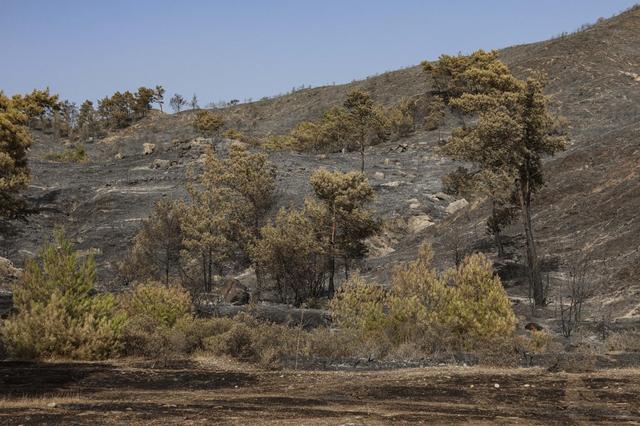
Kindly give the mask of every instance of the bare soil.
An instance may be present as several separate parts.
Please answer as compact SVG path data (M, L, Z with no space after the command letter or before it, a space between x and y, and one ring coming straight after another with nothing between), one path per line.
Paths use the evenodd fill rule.
M446 367L369 372L262 371L246 366L202 359L165 366L131 362L105 363L0 363L0 424L16 425L39 424L249 424L254 421L263 424L393 424L412 423L533 424L640 423L640 369L610 370L587 373L551 373L541 369L502 369Z

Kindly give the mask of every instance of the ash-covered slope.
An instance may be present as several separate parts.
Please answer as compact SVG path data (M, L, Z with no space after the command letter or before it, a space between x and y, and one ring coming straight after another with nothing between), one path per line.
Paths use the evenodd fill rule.
M554 258L554 272L561 279L562 266L586 251L604 263L597 271L604 279L606 295L621 302L615 306L619 315L636 315L633 299L638 300L640 265L640 67L640 7L576 34L536 44L511 47L500 52L503 59L521 76L535 70L547 71L554 106L571 121L571 149L548 162L548 184L536 200L534 220L542 251ZM148 215L154 202L163 197L183 197L186 169L196 161L202 151L191 129L192 112L171 115L155 114L125 130L114 133L102 141L87 144L91 162L85 165L61 165L42 160L45 153L58 148L46 135L39 135L30 155L34 181L27 194L39 211L24 223L11 223L11 233L0 241L0 251L19 265L47 238L55 224L64 224L82 249L95 251L105 284L113 278L117 261L123 258L141 219ZM452 236L449 222L422 230L432 220L439 223L448 215L445 210L451 201L433 196L440 190L440 177L454 165L433 153L438 141L447 131L421 132L402 142L408 146L404 152L391 142L368 149L368 172L377 192L376 208L381 215L397 218L395 228L379 241L366 268L383 279L392 263L412 258L420 241L427 236L439 247L450 245ZM411 67L350 84L303 90L290 95L224 109L228 121L245 132L256 135L285 132L301 120L315 118L330 106L341 103L347 92L356 86L370 92L377 101L390 105L402 98L425 93L430 88L419 67ZM279 152L270 155L279 172L279 206L300 202L309 190L307 181L310 171L321 166L346 170L358 167L356 154L311 155ZM465 215L478 238L484 238L479 208ZM518 227L513 227L512 252L519 248ZM143 155L144 143L156 145L153 154Z

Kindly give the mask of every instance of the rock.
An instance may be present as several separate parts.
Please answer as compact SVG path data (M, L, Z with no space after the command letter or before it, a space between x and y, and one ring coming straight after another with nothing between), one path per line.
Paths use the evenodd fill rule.
M437 192L439 193L434 194L434 197L440 200L447 201L451 201L452 199L453 198L449 195L442 192Z
M374 178L380 180L384 179L385 176L383 172L375 172L373 175Z
M409 208L412 209L416 209L420 207L421 205L421 203L416 199L414 198L406 201L409 203Z
M20 278L22 274L22 270L15 267L12 262L5 258L0 257L0 284L10 284L16 281Z
M468 201L465 199L461 199L453 202L448 205L445 210L447 214L454 214L459 211L465 208L469 205Z
M248 303L250 299L250 295L246 287L242 284L236 279L231 278L223 281L223 292L222 292L225 302L236 305L244 305Z
M165 169L169 168L170 164L170 162L169 160L159 159L155 159L152 164L151 168L154 169Z
M241 283L244 286L249 289L255 289L257 286L257 279L255 270L251 266L239 274L235 276L235 279Z
M495 383L494 386L494 388L499 389L500 387L501 386L497 383Z
M410 232L414 233L418 233L427 228L435 224L431 219L430 216L425 214L425 215L412 216L408 221L408 225Z
M381 186L389 188L395 188L401 185L399 181L391 181L393 182L389 182L382 184L381 185Z
M47 407L52 408L58 407L56 406L58 405L54 402L51 402L47 404Z
M118 160L122 160L124 157L125 156L121 153L119 152L115 155L115 159Z
M143 146L143 151L144 155L148 155L152 154L155 150L155 144L148 143L144 143Z
M538 324L534 322L530 322L526 324L524 328L527 330L532 331L540 331L544 330L544 327L543 327Z

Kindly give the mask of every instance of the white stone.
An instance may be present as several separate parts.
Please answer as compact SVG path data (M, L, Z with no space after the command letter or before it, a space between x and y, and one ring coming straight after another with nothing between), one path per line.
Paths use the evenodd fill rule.
M152 154L155 150L155 144L148 143L144 143L143 146L143 151L144 155L148 155Z
M410 232L414 233L418 233L431 226L435 223L431 220L430 216L425 214L425 215L412 216L408 221L408 225Z
M380 180L384 179L385 176L383 172L375 172L373 175L374 178Z
M465 199L461 199L453 202L448 205L445 210L447 214L454 214L459 211L465 208L469 205L468 201Z

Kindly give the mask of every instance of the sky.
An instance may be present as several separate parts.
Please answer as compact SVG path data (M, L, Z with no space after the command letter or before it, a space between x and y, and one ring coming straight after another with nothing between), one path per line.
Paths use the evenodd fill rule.
M22 93L47 86L64 98L80 103L85 99L97 100L118 90L135 90L141 86L164 85L168 95L179 93L189 99L195 93L202 104L233 99L256 99L289 91L293 87L343 83L437 58L441 54L469 53L480 48L490 49L543 40L603 17L609 17L633 5L639 0L318 0L181 0L0 0L0 89L9 94Z

